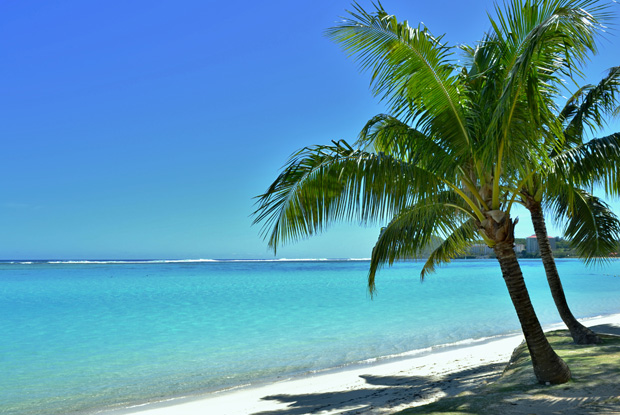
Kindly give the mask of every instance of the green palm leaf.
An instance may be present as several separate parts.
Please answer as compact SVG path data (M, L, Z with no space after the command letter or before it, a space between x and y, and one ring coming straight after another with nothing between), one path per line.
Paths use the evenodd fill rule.
M354 5L355 10L337 26L327 30L326 35L338 43L360 62L362 70L372 70L371 86L374 92L389 103L392 115L411 123L425 135L455 142L454 148L466 149L470 138L462 108L466 96L460 93L459 78L456 74L452 63L448 59L452 53L452 49L441 43L441 38L434 37L425 27L412 28L405 22L399 23L394 16L388 15L379 2L374 13L367 13L358 4Z
M618 169L620 158L620 133L615 133L608 136L591 140L586 143L570 149L554 157L553 180L571 183L575 186L582 186L599 185L603 187L606 193L613 195L620 195L620 180Z
M450 254L464 248L471 240L466 237L471 229L472 218L459 196L452 191L445 191L432 198L421 199L415 204L399 212L383 230L372 252L368 281L369 289L372 295L375 290L375 277L378 270L387 264L392 265L395 261L416 258L422 251L439 238L452 236L456 231L461 232L456 236L452 237L448 243L443 246L443 254L438 252L433 259L434 263L449 258ZM421 275L431 271L426 266ZM464 226L464 222L470 224Z
M357 145L375 152L389 154L394 157L412 164L422 166L430 171L443 171L442 178L456 177L459 163L456 158L450 153L450 149L443 148L439 140L431 139L419 131L411 127L397 118L386 114L379 114L368 121L359 136Z
M504 3L505 12L496 6L497 18L492 21L494 41L484 44L497 49L496 55L505 71L505 80L499 100L488 128L489 144L491 155L503 151L513 151L534 145L533 141L539 140L541 132L548 131L549 136L561 137L561 125L553 114L553 97L557 95L562 76L579 72L579 67L586 61L588 53L596 51L595 36L601 28L601 23L609 18L607 7L594 0L551 0L535 1ZM502 138L496 141L495 136Z
M620 237L620 221L607 204L599 198L579 189L569 186L565 186L562 193L556 195L547 205L554 213L556 221L565 223L564 234L582 259L587 263L597 260L602 261L606 260L610 253L617 250Z
M477 233L474 219L470 219L457 228L442 241L431 253L424 264L420 277L423 280L425 276L435 271L435 267L440 264L449 262L453 259L466 253L468 247L477 241Z
M579 89L567 102L560 115L560 119L565 122L565 133L568 144L581 144L583 140L584 127L588 127L592 132L605 126L605 116L613 116L614 112L618 107L620 82L620 66L609 69L608 75L601 80L596 86L592 85L587 85Z
M269 246L275 250L280 243L295 241L322 231L331 223L344 220L369 224L387 220L424 193L425 189L441 186L440 178L426 170L381 153L375 154L353 149L344 140L329 146L317 146L304 148L292 156L288 164L266 192L258 197L254 223L263 222L263 235L269 239Z

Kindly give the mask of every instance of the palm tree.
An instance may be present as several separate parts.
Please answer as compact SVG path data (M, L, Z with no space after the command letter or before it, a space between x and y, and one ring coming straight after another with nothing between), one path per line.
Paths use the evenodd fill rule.
M446 237L424 264L422 276L462 252L480 237L494 250L531 354L535 375L540 382L561 383L570 380L570 370L549 345L532 306L514 250L514 221L509 214L521 189L522 179L534 171L543 171L551 166L549 155L562 133L546 105L554 94L559 74L580 63L593 48L596 26L604 11L595 1L549 1L535 4L529 1L513 4L505 17L498 8L499 22L492 21L493 30L476 49L470 68L462 68L449 59L453 50L423 27L413 28L387 14L379 3L374 14L367 13L357 4L351 17L328 31L328 35L361 60L362 67L373 71L373 91L389 104L391 116L379 116L369 122L355 148L342 141L329 145L304 148L294 155L273 184L258 198L255 222L264 222L263 230L272 248L319 232L335 220L354 220L367 224L390 220L373 249L369 274L369 289L374 292L376 274L380 267L416 255L439 234ZM546 127L550 132L544 141L531 125ZM392 128L374 128L385 124Z
M582 258L589 262L607 255L616 248L620 229L618 219L604 202L598 198L575 186L570 174L558 177L554 173L563 171L562 166L570 167L579 165L578 160L585 157L601 159L599 152L604 151L606 157L605 162L588 164L590 168L597 167L588 174L599 176L607 171L613 174L617 169L616 161L620 155L620 135L613 135L583 143L584 127L595 129L602 127L606 115L612 114L617 108L617 95L620 84L620 67L614 67L596 86L588 85L578 90L569 100L560 113L560 119L563 123L565 140L561 151L555 148L552 160L560 164L558 169L551 170L547 177L534 174L521 191L521 202L530 212L539 246L541 257L553 298L560 315L577 344L591 344L600 343L600 339L594 332L577 321L569 308L549 243L543 212L543 202L555 212L556 220L568 215L569 221L565 233ZM587 152L576 155L580 158L566 164L566 152L575 155L575 151L583 148Z

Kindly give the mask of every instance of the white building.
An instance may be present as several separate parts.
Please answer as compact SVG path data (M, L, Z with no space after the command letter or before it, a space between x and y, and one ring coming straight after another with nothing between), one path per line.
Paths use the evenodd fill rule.
M476 256L489 256L494 255L493 249L489 247L485 244L473 244L469 249L469 255ZM521 244L516 244L514 248L515 252L519 254L525 249L525 245Z
M526 252L529 254L535 254L539 253L539 248L538 241L536 235L533 235L527 238L526 239ZM557 245L557 238L555 237L548 237L549 242L551 249L551 250L555 250Z

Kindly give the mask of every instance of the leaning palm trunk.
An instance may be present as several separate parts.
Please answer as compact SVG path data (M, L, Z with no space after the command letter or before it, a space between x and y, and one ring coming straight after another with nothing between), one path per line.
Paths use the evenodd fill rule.
M550 246L545 221L540 203L531 202L526 205L531 214L533 226L535 231L542 260L553 299L560 315L563 321L568 328L575 343L580 344L597 344L601 342L600 338L591 330L580 323L573 315L568 305Z
M554 351L545 336L530 299L514 249L514 227L516 223L504 212L496 210L485 212L485 220L479 223L479 227L489 240L494 241L493 249L500 264L503 277L516 312L529 350L536 379L541 383L561 384L570 380L571 374L570 370L566 364Z
M503 242L496 244L493 248L501 267L502 273L512 301L518 316L530 354L536 378L541 383L561 384L570 380L571 376L570 370L564 361L555 353L544 334L531 302L512 243Z

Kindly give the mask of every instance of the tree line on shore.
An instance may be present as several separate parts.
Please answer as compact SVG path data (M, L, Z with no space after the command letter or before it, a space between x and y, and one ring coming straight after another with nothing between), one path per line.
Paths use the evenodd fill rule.
M569 240L559 237L555 239L555 245L551 248L554 258L579 258L579 253L571 244ZM530 252L526 248L526 238L515 238L515 251L518 258L541 258L540 250L536 249ZM481 253L470 251L465 254L455 257L460 259L477 258L493 258L495 253L491 252ZM616 258L620 249L620 243L616 247L607 254L602 256L606 258ZM429 249L424 251L426 255L430 255L432 251ZM484 246L484 241L479 241L476 245Z

